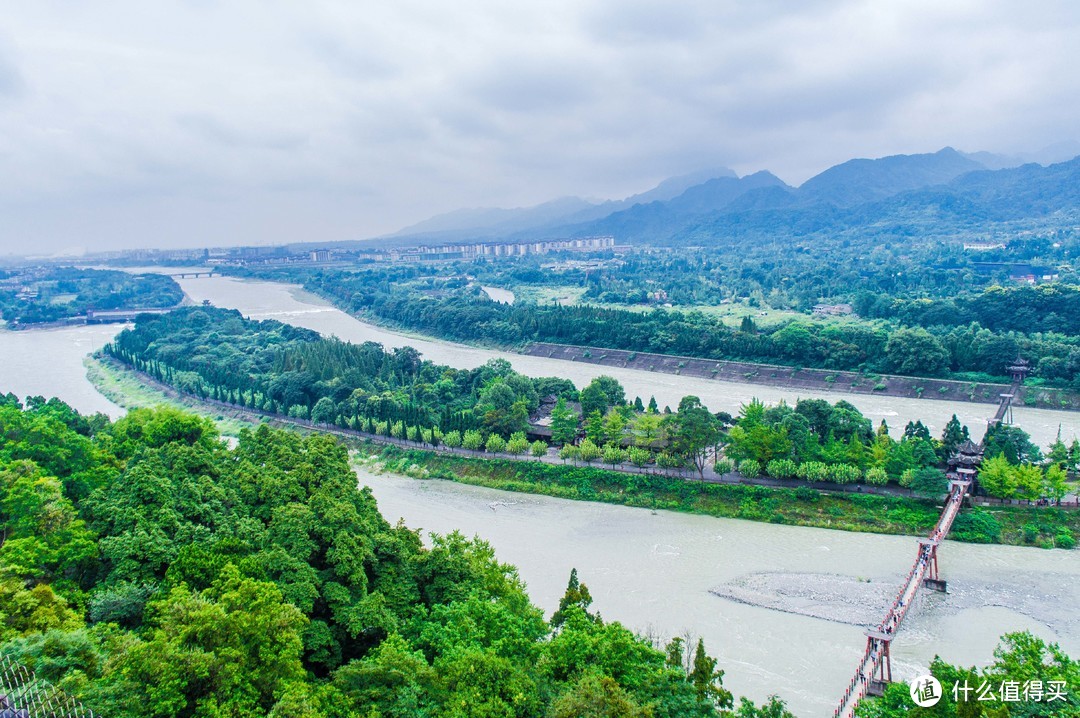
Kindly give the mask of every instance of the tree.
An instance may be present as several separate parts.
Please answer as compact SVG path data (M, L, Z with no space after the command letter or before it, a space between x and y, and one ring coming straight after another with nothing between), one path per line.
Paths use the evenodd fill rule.
M725 689L722 682L724 671L716 669L717 659L709 657L705 650L703 640L699 638L692 665L688 677L695 690L700 701L707 702L720 709L731 708L733 704L733 694Z
M646 449L635 446L631 446L627 451L627 455L630 462L635 466L641 468L647 465L652 459L652 453Z
M599 614L589 614L588 609L591 605L593 600L587 586L580 582L576 568L572 568L569 578L567 587L557 609L552 616L550 623L553 628L560 628L566 620L570 608L577 608L595 621L599 621Z
M578 447L579 457L584 462L589 463L601 457L602 453L601 449L593 442L587 438L582 441Z
M630 431L634 437L635 444L642 447L651 447L656 440L660 437L662 421L662 417L652 409L644 413L638 414L630 424Z
M738 463L738 469L740 474L749 479L757 478L761 472L761 465L756 459L745 459Z
M462 445L465 449L474 451L480 449L484 444L484 440L482 434L476 430L469 430L464 433L462 440Z
M1001 423L988 427L984 440L984 455L993 457L999 454L1004 454L1007 460L1015 465L1027 462L1036 462L1041 460L1041 451L1032 442L1029 435L1022 428L1012 425Z
M331 423L337 413L336 406L331 398L324 396L316 402L311 412L311 420L316 423L325 424Z
M1030 464L1023 464L1014 468L1014 473L1016 485L1016 494L1018 498L1025 499L1031 501L1039 498L1043 489L1044 477L1042 469L1038 466Z
M948 481L944 473L939 469L931 467L924 467L916 470L911 485L913 492L921 496L938 498L945 494L948 488Z
M624 429L627 423L626 420L619 411L612 411L605 417L604 424L604 432L606 441L619 445L621 442Z
M553 701L551 714L552 718L648 718L653 715L652 710L642 709L628 692L623 689L614 679L608 676L590 672L584 674L565 692Z
M1043 489L1047 497L1059 504L1064 497L1068 493L1067 476L1065 471L1059 464L1054 464L1047 468L1044 480Z
M598 445L605 443L607 436L604 418L599 411L594 411L586 416L585 433L587 439Z
M674 452L693 462L701 477L704 478L704 469L708 451L718 443L720 438L720 430L718 421L704 406L697 397L688 395L681 399L677 413L673 415L669 421L669 434L671 441L671 447Z
M579 399L583 414L590 417L594 412L601 415L605 414L610 406L610 402L608 396L595 380L580 392Z
M549 447L547 443L541 440L536 440L530 444L529 449L530 452L533 457L538 458L545 456L547 454Z
M944 428L941 441L942 448L941 455L942 460L946 460L954 454L959 446L965 441L970 439L967 426L962 426L955 413L951 418Z
M977 477L979 485L990 495L998 498L1007 499L1013 497L1017 489L1017 484L1014 469L1003 453L984 460L979 467Z
M488 437L485 443L485 448L488 453L500 453L507 449L507 441L497 434L493 433L488 436Z
M614 468L616 464L618 464L626 460L627 456L626 452L616 445L608 444L603 447L603 459L605 463L610 464Z
M519 432L512 435L506 445L506 451L514 455L519 456L525 453L529 450L529 444L528 440L523 432Z
M937 376L949 366L949 353L939 340L921 327L897 329L891 333L885 347L886 358L892 371L902 374L925 376Z
M560 396L552 412L551 426L552 434L552 441L557 444L564 444L572 443L577 438L579 421L579 417L567 404L566 400Z

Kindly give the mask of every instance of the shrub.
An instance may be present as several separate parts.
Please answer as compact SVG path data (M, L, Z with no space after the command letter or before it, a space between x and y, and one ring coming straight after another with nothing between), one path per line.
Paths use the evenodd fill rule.
M578 460L580 457L580 450L576 445L570 444L564 444L559 451L559 456L563 461L570 460Z
M539 458L547 454L549 446L547 443L541 440L536 440L529 446L529 450L532 456Z
M828 466L822 462L810 461L799 465L796 474L798 478L806 480L810 482L819 482L828 480Z
M862 477L862 473L857 467L846 464L832 464L827 467L827 474L829 479L834 482L840 484L846 484L858 482Z
M804 486L800 486L795 489L795 495L798 500L804 501L810 503L815 503L821 498L821 494L817 490Z
M506 451L511 454L520 456L526 453L529 449L529 442L523 432L515 432L506 443Z
M777 478L786 479L795 477L798 467L796 463L789 459L774 459L766 464L766 473L770 476Z
M867 470L865 476L866 483L870 485L883 486L888 483L888 477L886 471L882 468L878 467L874 467Z
M1068 528L1062 527L1055 537L1054 542L1056 547L1064 549L1073 549L1076 545L1076 539Z
M462 440L462 446L466 449L475 451L480 449L484 444L483 435L477 430L469 430L464 433Z
M1001 531L1001 525L991 513L980 509L969 512L961 513L956 519L950 533L951 537L958 540L976 543L992 543L998 541Z
M756 459L745 459L739 463L739 473L748 478L757 478L761 472L761 465Z
M442 440L443 444L452 449L462 446L462 436L460 432L456 430L453 430L443 435Z
M725 458L720 458L715 462L714 467L717 474L721 475L725 475L732 472L734 468L734 463L731 459Z
M493 433L488 436L485 446L486 451L490 453L501 453L507 449L507 441L497 434Z

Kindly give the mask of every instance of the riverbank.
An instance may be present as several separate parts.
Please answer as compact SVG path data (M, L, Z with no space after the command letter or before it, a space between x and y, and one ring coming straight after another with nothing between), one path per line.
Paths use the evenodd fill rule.
M305 290L359 320L416 338L431 341L449 341L479 348L514 352L533 357L564 360L616 368L641 370L744 384L753 384L780 389L802 389L836 394L869 395L995 405L1000 403L1002 394L1011 393L1013 387L1006 383L967 381L822 369L651 353L596 347L536 342L508 344L481 339L463 340L418 333L416 329L365 311L357 312L339 302L335 296L305 285ZM1028 384L1021 387L1013 405L1054 410L1080 411L1080 393L1065 389Z
M193 398L115 361L89 358L89 379L113 401L125 407L146 406L168 403L190 409L219 423L226 434L263 423L305 431L320 431L341 437L374 467L415 478L438 478L505 490L653 509L663 509L764 522L883 534L924 535L938 518L937 502L901 496L839 491L825 491L808 485L792 488L725 482L698 481L694 477L561 464L555 459L491 458L463 450L435 449L403 440L369 435L266 414L215 401ZM967 510L958 520L950 539L979 543L1072 547L1080 530L1080 512L1047 507L1005 506Z
M825 392L856 394L869 394L906 398L998 404L1003 394L1012 392L1009 384L971 382L892 375L886 375L730 361L707 360L699 358L550 343L531 343L522 350L527 355L606 366L634 369L732 382L756 384L779 388L806 389ZM1019 405L1056 409L1080 411L1080 394L1058 389L1023 386L1014 401Z

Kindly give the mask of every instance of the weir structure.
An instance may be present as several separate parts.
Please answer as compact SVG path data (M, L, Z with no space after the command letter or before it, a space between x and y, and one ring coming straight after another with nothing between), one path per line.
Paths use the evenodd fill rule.
M940 577L937 558L938 547L949 531L971 486L970 479L957 479L950 482L949 495L936 524L929 536L918 540L918 552L905 580L883 619L875 628L868 630L866 647L854 674L833 714L833 718L852 718L859 701L868 694L881 695L886 685L892 681L890 650L892 640L897 634L921 587L944 592L947 583Z

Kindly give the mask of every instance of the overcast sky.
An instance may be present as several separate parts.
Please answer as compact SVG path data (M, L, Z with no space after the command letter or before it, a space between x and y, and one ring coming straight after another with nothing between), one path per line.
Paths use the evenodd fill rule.
M1080 3L1073 1L852 0L648 2L637 0L394 0L387 2L272 0L0 1L0 254L146 246L193 246L357 239L390 232L434 214L463 207L531 205L564 195L617 199L647 189L665 177L721 165L743 174L767 168L793 185L846 158L933 151L949 145L968 151L1024 152L1080 138Z

